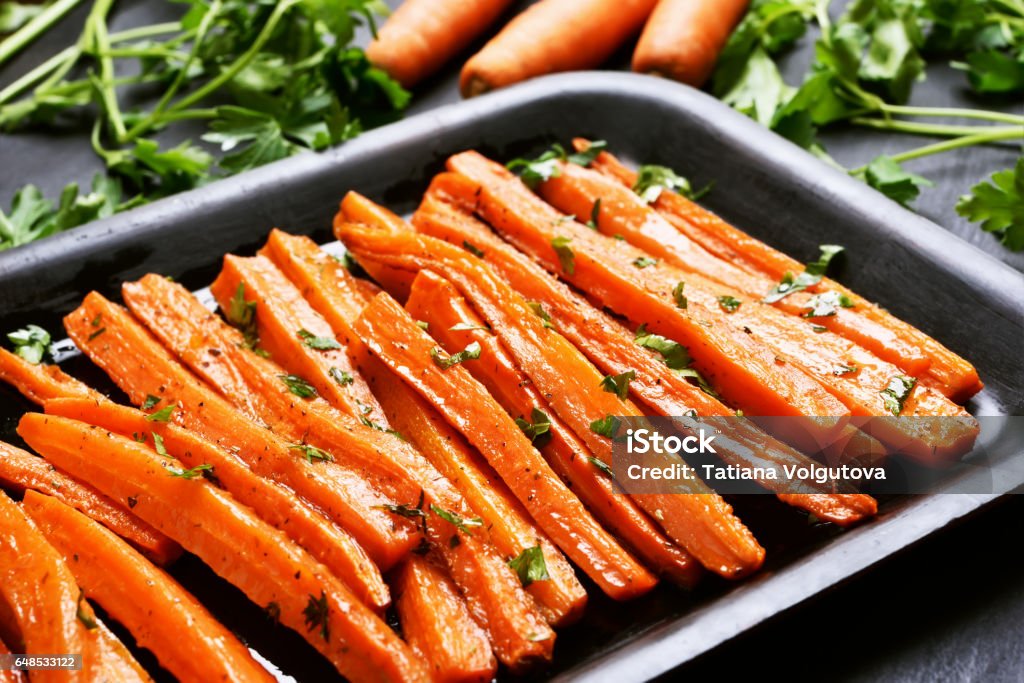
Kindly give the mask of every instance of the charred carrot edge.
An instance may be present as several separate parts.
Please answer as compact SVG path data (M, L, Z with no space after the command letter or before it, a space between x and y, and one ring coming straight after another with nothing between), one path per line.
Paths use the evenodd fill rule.
M675 227L722 258L741 265L750 272L763 274L777 282L787 272L796 273L802 271L802 264L741 231L714 214L682 196L672 192L663 192L654 205ZM850 297L858 311L882 327L888 329L906 345L919 349L931 360L924 381L958 403L963 403L983 388L975 367L933 338L830 279L824 277L813 291L833 290ZM636 174L609 153L602 152L591 166L630 187L636 182ZM576 147L585 149L590 143L584 140L575 140Z
M847 339L827 331L815 330L805 321L755 300L748 300L728 310L718 305L718 295L738 293L697 273L678 269L673 265L693 260L690 252L679 253L663 247L658 236L669 229L656 230L659 219L637 196L586 169L575 167L562 170L566 180L555 194L570 198L569 204L558 207L564 210L581 201L588 205L601 199L602 230L623 233L627 241L618 241L597 235L573 221L562 224L560 231L569 235L592 255L600 244L606 264L645 291L672 292L676 283L685 281L688 310L700 305L700 314L713 324L737 327L774 352L777 359L800 369L845 405L862 422L865 417L889 414L884 405L883 392L900 370ZM931 448L948 449L951 444L935 441L910 421L888 423L885 431L873 430L888 445L925 453ZM950 401L931 400L935 415L964 418L967 413ZM635 267L648 253L633 246L629 242L651 247L665 260L649 262L642 268ZM966 435L954 435L954 441L968 443L974 441ZM915 395L928 391L926 386L914 388ZM852 372L834 368L854 367Z
M26 679L23 672L19 670L8 669L0 670L0 683L24 683ZM10 649L4 642L2 638L0 638L0 656L11 654Z
M730 34L745 13L749 0L660 0L648 20L633 55L632 66L633 71L667 77L700 88L712 73L719 54L726 43Z
M485 633L473 620L467 607L455 586L442 570L425 558L413 555L396 570L394 584L396 595L396 609L404 637L414 651L429 664L433 681L437 683L487 683L495 677L497 666Z
M176 582L149 562L107 529L51 497L30 491L24 497L23 508L50 544L60 552L78 584L88 598L96 602L132 634L138 645L152 651L164 668L181 680L272 681L273 677L253 659L246 647Z
M41 405L50 398L73 396L96 397L102 396L83 383L65 373L58 366L44 364L34 365L0 347L0 380L11 385L32 402Z
M309 239L278 233L272 235L262 253L272 256L314 306L330 323L339 339L345 339L349 350L380 396L393 426L420 448L438 470L458 488L472 509L484 519L490 539L506 557L521 553L520 545L512 545L502 532L519 518L527 518L494 473L480 474L478 466L489 467L484 463L461 459L468 452L460 447L462 437L369 354L352 329L368 297L377 293L339 266ZM481 585L473 572L476 560L467 568L462 561L454 569L448 556L449 572L460 586L474 616L487 632L501 661L515 670L525 669L531 662L551 657L551 641L542 642L542 631L536 628L537 616L521 601L518 580L503 567L489 572L488 585ZM545 546L545 556L554 564L557 551L548 541L541 541ZM549 590L541 581L528 587L532 595ZM421 412L407 403L415 402L431 413ZM570 610L562 620L570 620L576 616ZM549 610L545 617L549 621L557 621ZM493 561L493 555L485 554L485 561Z
M548 442L539 447L555 470L568 483L592 513L630 547L647 566L687 587L694 586L701 572L694 558L663 535L642 510L628 497L616 492L611 480L593 463L590 451L561 421L516 366L495 337L450 283L429 271L421 271L415 281L406 309L413 317L428 322L432 336L450 353L456 353L474 341L482 346L481 363L470 363L465 366L470 372L512 416L530 420L534 408L545 412L550 422Z
M417 541L405 528L395 526L389 515L374 507L386 503L386 498L369 489L365 480L341 468L324 468L320 462L310 462L284 440L246 418L184 368L123 309L94 292L86 296L81 306L65 318L65 326L75 343L125 391L135 405L143 405L150 395L160 398L161 410L173 405L173 420L209 440L237 453L256 473L284 484L326 514L354 537L382 570L393 566ZM95 330L90 322L101 316L104 334L90 338Z
M667 416L687 415L693 408L701 416L732 415L734 411L683 379L648 351L637 346L631 333L558 281L523 254L501 240L470 213L476 197L471 183L457 174L446 173L436 176L413 217L413 223L418 231L464 247L468 244L484 253L483 259L522 296L541 305L555 326L608 375L634 370L637 375L630 384L631 394L655 413ZM776 463L807 464L807 459L802 454L758 431L751 429L742 442ZM844 430L844 438L836 443L837 450L828 455L839 461L847 460L846 449L853 456L884 457L884 450L876 440L848 425ZM786 502L804 509L827 521L859 519L856 510L847 510L832 520L834 506L824 507L817 496L798 496L787 497ZM731 431L735 438L742 437L741 431L734 425Z
M328 323L306 302L301 293L269 260L262 257L244 258L227 255L219 275L210 287L222 310L230 310L232 300L240 295L244 300L255 304L257 313L255 317L261 345L290 373L303 377L334 407L362 420L367 420L386 428L387 420L375 397L360 375L354 371L353 362L343 345L336 340Z
M127 651L97 618L58 551L51 546L18 505L5 495L0 494L0 597L7 608L1 614L7 621L0 630L15 635L10 638L20 653L33 654L75 653L82 655L82 671L49 671L44 675L47 681L107 680L116 681L148 681L149 677Z
M597 67L628 39L639 30L658 0L543 0L528 8L512 20L489 42L465 64L460 77L460 89L464 97L470 97L547 73L578 70Z
M382 293L365 309L355 328L370 350L444 415L485 457L556 545L607 593L618 600L633 597L652 589L657 580L640 565L600 527L572 492L567 489L515 424L488 393L464 368L454 365L443 370L431 359L431 350L437 353L436 344L395 301Z
M52 496L97 521L126 540L152 560L162 565L170 564L181 554L181 547L135 516L127 509L104 496L87 484L80 482L55 468L43 459L0 441L0 482L4 487L17 492L33 490Z
M244 592L255 604L269 608L281 623L300 634L345 676L353 681L386 680L396 681L427 680L429 675L395 633L318 562L228 494L199 477L172 476L185 470L177 461L159 456L147 446L67 418L30 413L22 417L17 431L38 452L115 499L135 499L134 512L203 560L210 568Z
M496 333L534 385L547 397L552 408L603 463L611 463L611 441L591 431L591 423L606 416L640 416L635 406L607 392L597 391L603 377L567 340L552 329L546 328L525 302L475 258L445 242L417 234L349 225L338 231L344 242L361 256L415 269L421 266L439 270L455 284ZM641 507L658 520L670 537L699 559L704 566L734 579L758 569L765 553L747 529L731 513L731 507L697 479L685 481L687 495L635 496ZM409 349L384 349L398 359L400 355L403 369L417 367L424 362L414 355ZM457 378L453 368L448 368L446 377ZM463 397L461 385L450 392ZM426 335L420 334L421 344L429 346ZM491 422L507 416L499 413ZM467 392L474 382L465 382ZM383 325L375 331L383 335ZM494 401L482 390L483 396Z
M365 372L382 399L384 405L396 428L422 451L440 471L456 485L483 521L489 540L506 560L511 560L530 548L541 547L550 580L532 582L526 589L533 597L548 623L557 626L564 626L575 621L581 616L586 603L586 593L563 554L552 543L545 533L535 526L527 513L493 470L435 410L376 358L370 356L365 366Z
M436 0L406 0L395 10L366 49L367 56L373 64L383 69L408 89L437 71L487 29L511 5L511 0L452 0L440 2Z
M343 581L362 603L378 611L383 611L390 603L389 591L379 571L367 554L350 535L295 496L290 490L254 474L239 457L173 424L147 421L144 413L108 402L85 399L57 399L46 402L45 413L77 420L146 442L158 435L166 452L189 468L206 464L213 465L219 484L240 502L251 507L262 520L284 532L290 539L305 549Z
M618 242L599 235L577 235L572 244L574 259L571 273L563 271L551 242L561 236L567 224L555 227L562 215L545 203L503 167L475 153L465 152L448 159L449 168L470 178L480 186L479 211L488 223L519 248L539 259L560 277L585 289L609 306L638 323L650 322L651 329L690 348L696 369L725 397L750 415L830 416L836 418L825 430L824 441L831 440L841 428L850 412L816 382L798 369L776 363L775 354L752 340L741 329L730 326L701 325L706 313L700 306L690 306L684 314L677 306L672 293L673 285L665 292L645 292L635 276L647 270L628 266L629 272L606 264L607 241Z
M512 666L519 666L532 659L549 657L554 637L504 562L467 527L458 527L450 519L477 517L456 489L417 452L397 436L371 428L336 410L320 398L300 399L288 390L270 361L230 343L224 338L230 330L217 317L202 318L202 306L186 289L154 275L124 286L125 297L138 315L196 370L235 370L244 380L240 390L248 392L261 417L277 431L351 464L385 489L395 504L385 504L398 528L412 527L410 516L399 513L400 508L416 507L421 498L424 523L420 530L444 557L452 576L475 606L479 604L489 620L507 619L519 625L529 624L536 643L525 637L495 652ZM193 340L202 337L216 339L221 355L194 357ZM331 466L337 463L325 462L319 466Z

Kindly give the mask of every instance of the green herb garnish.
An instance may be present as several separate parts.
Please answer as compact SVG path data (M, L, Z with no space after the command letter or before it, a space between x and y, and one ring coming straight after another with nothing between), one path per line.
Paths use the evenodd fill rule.
M323 337L317 336L304 329L300 329L297 333L297 336L302 339L305 346L315 350L334 350L342 348L341 344L333 337Z
M536 581L550 580L550 577L541 546L537 545L523 550L519 555L508 562L508 566L516 572L523 587L527 587Z
M607 375L601 380L600 385L604 391L618 395L619 399L624 400L628 397L630 381L636 378L636 373L633 369L616 375Z
M318 395L316 388L303 378L292 374L279 374L277 376L286 386L291 393L302 398L312 398Z

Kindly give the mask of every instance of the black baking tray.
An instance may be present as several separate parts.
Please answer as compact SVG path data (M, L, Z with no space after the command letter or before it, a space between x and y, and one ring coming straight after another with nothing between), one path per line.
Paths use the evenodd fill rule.
M548 77L375 130L326 153L297 156L0 255L0 331L33 322L57 331L61 318L92 288L117 299L121 283L152 271L168 275L196 290L211 282L225 253L253 254L274 226L329 242L331 219L344 192L353 188L400 212L412 211L428 182L450 154L472 147L505 160L578 135L608 140L610 148L628 161L669 165L701 186L712 181L715 189L701 202L733 223L802 261L815 258L819 243L842 243L847 249L835 277L960 352L976 365L987 387L967 406L976 415L1024 415L1024 365L1019 358L1024 331L1024 276L930 222L910 212L699 91L648 77L594 72ZM942 494L885 499L878 519L845 533L817 523L766 496L741 496L730 501L769 551L764 571L735 586L712 578L690 594L666 587L626 606L613 604L594 590L582 623L560 633L554 663L528 679L643 681L669 670L856 574L998 499L1001 493L1024 485L1024 473L1010 471L992 493ZM172 573L257 651L298 680L323 680L331 670L298 637L262 619L259 609L187 555ZM17 441L12 428L30 405L7 388L0 386L0 437ZM81 358L67 362L68 370L108 389L100 374Z

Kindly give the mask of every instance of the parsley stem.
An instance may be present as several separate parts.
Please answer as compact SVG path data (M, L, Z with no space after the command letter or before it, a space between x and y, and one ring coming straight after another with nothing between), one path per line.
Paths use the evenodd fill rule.
M126 130L119 106L114 81L115 76L114 71L113 61L109 54L110 45L106 22L106 17L112 5L112 0L97 0L93 7L87 20L91 26L92 40L91 48L100 65L100 75L97 82L106 115L117 141L123 140Z
M1024 116L1020 116L999 112L961 108L907 106L884 103L879 104L879 109L884 113L903 116L946 117L978 119L1011 124L1020 126L1024 125Z
M869 128L915 134L942 137L958 137L1000 131L1017 130L1020 135L1024 137L1024 132L1015 126L980 126L933 124L921 122L911 122L884 118L856 117L850 120L853 124Z
M165 112L153 113L131 129L126 136L127 141L133 140L162 122L162 118L168 113L186 109L218 89L238 75L258 55L277 27L282 18L300 0L283 0L275 5L274 9L256 38L247 50L221 72L220 74L167 108Z
M82 0L57 0L12 35L0 42L0 65L2 65L35 40L77 6Z
M77 61L82 53L81 44L67 47L25 74L0 91L0 104L6 103L42 79L54 74L49 80L38 89L38 94L49 94L54 83L58 82ZM149 25L110 34L108 38L111 44L133 41L176 31L181 25L173 21L160 24ZM194 31L190 31L180 36L184 41L190 38ZM117 56L112 49L111 56ZM59 69L59 73L53 73Z
M152 112L149 118L158 119L162 113L168 106L188 76L188 72L197 57L202 44L210 28L218 16L222 7L222 0L214 0L205 13L198 27L187 59L176 75L175 79L164 93Z
M1001 127L989 132L963 136L913 149L890 156L894 162L899 163L960 148L1002 140L1018 139L1024 136L1024 131L1015 127ZM849 171L850 175L858 176L864 173L867 167L863 166Z

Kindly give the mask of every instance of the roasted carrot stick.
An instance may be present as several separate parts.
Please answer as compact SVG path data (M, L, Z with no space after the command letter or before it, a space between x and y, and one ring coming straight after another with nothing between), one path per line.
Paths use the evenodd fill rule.
M511 0L450 0L446 2L435 0L406 0L393 13L367 48L366 53L371 62L387 72L408 89L438 71L443 65L472 43L474 39L485 31L511 5Z
M58 366L46 364L34 365L0 347L0 380L10 384L28 399L40 405L50 398L71 396L94 397L102 396L85 384L63 372Z
M440 568L424 558L412 555L397 571L393 583L396 595L396 607L403 634L413 651L429 665L433 681L440 683L487 683L493 679L498 666L490 649L486 633L474 622L466 605L456 587Z
M442 360L433 341L397 303L385 294L380 294L364 311L355 328L371 351L437 408L485 457L556 545L614 599L624 599L642 594L653 588L657 580L641 566L600 527L572 492L567 489L520 430L482 386L463 368L456 364L442 370L432 356Z
M693 365L724 397L750 415L791 416L829 416L837 419L822 425L824 442L832 441L850 412L822 387L800 370L776 362L776 355L736 327L711 325L702 306L694 304L684 311L675 303L671 285L668 291L645 291L636 278L646 270L628 265L626 271L605 263L609 240L599 235L582 235L572 241L573 266L571 273L562 268L551 241L569 236L564 231L573 229L571 223L556 225L562 215L535 195L507 170L476 153L468 152L449 158L449 167L481 185L479 211L492 226L517 246L537 258L564 279L585 289L608 306L638 323L649 324L653 330L688 347L693 357Z
M646 565L682 585L692 588L701 573L695 559L663 535L649 517L628 497L616 491L611 479L595 464L592 453L557 416L482 321L449 282L428 271L421 271L414 282L406 308L413 317L428 322L433 337L450 353L455 353L474 342L481 345L481 362L465 364L467 369L513 417L531 421L535 410L541 411L548 420L547 436L539 447L555 471L565 480L596 517L628 545Z
M102 495L92 487L77 480L58 470L43 459L0 441L0 486L19 493L32 489L52 496L99 522L126 540L158 564L165 565L174 561L182 551L178 545L132 514L126 508Z
M710 76L720 53L731 33L747 9L749 0L660 0L649 18L633 55L632 65L633 71L667 77L700 88Z
M483 521L489 540L508 562L533 548L540 547L549 579L529 583L526 589L534 598L548 622L556 626L565 626L581 617L586 601L586 593L568 562L543 531L536 527L526 511L493 470L435 410L376 358L370 357L366 364L366 372L395 427L424 453L439 470L456 485Z
M406 526L396 526L395 519L377 507L388 503L386 497L370 488L364 479L340 467L323 467L328 463L312 462L303 456L303 451L241 415L216 393L206 387L172 358L127 312L95 293L90 293L79 308L65 318L65 326L75 343L125 391L136 405L143 405L149 396L159 397L161 407L175 406L170 418L196 433L236 453L257 473L287 486L327 515L355 538L382 569L392 566L418 541ZM103 322L103 334L90 338L96 330L91 323L98 315Z
M778 358L801 369L846 405L855 416L886 415L885 390L895 376L903 376L899 368L878 358L862 347L829 331L813 328L799 317L784 314L755 297L742 301L726 282L742 282L742 272L721 278L716 282L689 268L695 261L691 243L686 249L673 247L670 225L658 226L660 218L632 193L602 178L595 172L573 165L562 165L562 175L548 182L550 190L542 194L566 201L555 204L562 210L577 211L601 201L599 224L600 230L625 236L625 242L593 237L590 231L577 224L564 223L561 230L579 240L604 241L605 262L616 261L618 272L628 272L633 264L633 278L647 291L672 292L675 283L686 282L685 295L690 305L702 306L707 318L721 324L737 326L775 352ZM886 424L887 430L874 432L888 443L927 461L933 445L947 451L954 445L904 437L922 435L914 421ZM966 413L952 402L933 400L934 414L951 417L966 417ZM975 430L969 427L954 440L970 448ZM735 305L728 309L715 304L724 295L732 296ZM746 287L746 294L759 290L756 284ZM648 259L651 253L661 256L663 261ZM918 394L928 391L925 386L913 389ZM629 243L642 246L644 250L632 247Z
M317 561L226 493L199 476L184 476L185 469L177 461L157 455L148 446L67 418L29 413L22 418L17 431L31 446L57 465L90 482L113 499L136 499L135 512L204 561L211 569L243 591L255 604L267 607L285 625L301 635L351 681L427 680L430 676L408 648L383 621L359 601Z
M274 681L273 677L253 659L247 648L177 583L105 528L53 498L31 491L25 495L23 508L47 540L62 556L78 585L88 598L96 602L132 634L138 645L152 651L164 669L183 681Z
M601 201L597 227L602 233L619 237L654 256L688 272L706 277L729 290L737 290L752 302L760 302L778 282L760 274L751 274L710 253L679 230L628 188L597 172L574 164L561 165L562 174L539 186L540 194L555 207L581 217L590 215L597 200ZM921 349L905 342L890 330L860 312L852 300L840 306L838 294L829 314L811 317L811 322L857 343L915 377L926 372L931 360ZM808 318L816 307L814 295L807 292L797 292L772 303L774 307L801 318Z
M474 185L461 176L445 172L435 178L412 219L417 230L456 245L470 245L484 254L483 259L504 279L526 299L540 304L554 326L569 339L609 376L631 371L636 374L629 386L631 395L654 413L666 416L686 415L693 409L701 416L732 415L734 411L686 380L634 341L634 335L549 274L534 262L493 234L490 229L470 214L476 198ZM809 460L786 445L747 425L730 424L730 433L740 446L778 464L808 465ZM869 504L850 509L833 504L823 505L824 497L796 495L786 496L786 502L809 511L821 519L841 524L849 524L861 520L858 510L871 508ZM878 441L848 425L837 445L847 449L851 456L885 453ZM779 482L764 481L770 488ZM834 455L842 460L842 450ZM738 457L731 461L742 465Z
M638 32L656 4L656 0L541 0L518 15L478 53L468 60L460 75L460 88L464 97L470 97L548 73L596 68L607 59L632 36Z
M466 594L472 609L514 636L510 643L495 643L495 653L511 667L522 667L532 660L549 658L555 637L502 559L459 519L476 520L477 516L450 482L438 473L422 455L396 435L384 433L338 411L319 398L298 398L286 385L272 362L230 342L235 332L214 316L202 317L203 306L185 289L155 275L124 286L125 296L133 310L196 371L244 378L233 390L245 395L260 417L278 433L352 465L376 483L398 503L386 505L397 523L408 525L412 518L422 519L421 532L445 559L452 577ZM197 355L192 340L203 338L215 343L223 352L214 356ZM409 511L419 508L423 517Z
M534 385L547 397L552 408L603 463L610 463L611 441L591 430L591 423L607 416L640 416L636 406L607 392L593 390L601 384L602 376L564 337L545 327L522 299L475 259L449 244L420 235L349 225L336 231L359 256L417 269L416 258L443 272L460 290L494 329ZM744 525L731 514L731 507L698 480L686 481L688 495L643 495L635 497L643 508L660 521L669 536L699 559L708 568L734 579L759 568L765 553ZM393 359L388 365L417 376L406 381L423 383L422 394L432 389L424 380L429 375L413 373L417 358L412 345L396 350L381 343L372 349L379 355L386 351ZM466 374L461 377L449 368L443 378L466 383L449 391L461 397L476 386ZM372 327L377 334L389 334L381 339L394 339L396 333L382 325ZM429 337L420 334L420 339L424 355L429 351ZM378 316L395 326L396 315L382 312ZM389 306L388 299L379 296L372 305ZM364 340L373 338L368 324ZM453 399L448 397L443 409L449 409ZM491 420L500 424L503 414ZM449 420L467 419L459 414ZM484 399L491 398L481 390Z
M149 677L110 632L97 618L58 551L51 546L18 505L5 495L0 494L0 600L6 607L0 613L6 621L1 630L11 638L12 645L19 653L41 655L82 654L82 670L42 670L33 672L32 681L57 682L86 680L107 681L150 681Z
M22 671L13 669L2 669L0 672L0 683L24 683L26 680ZM8 648L1 637L0 640L0 656L3 656L11 654L9 646Z
M108 402L83 399L56 399L46 403L46 413L77 420L155 445L157 435L164 452L180 461L187 467L198 467L205 463L214 467L219 484L240 502L251 507L262 520L279 529L333 572L364 604L378 611L386 609L390 603L389 591L379 571L365 552L348 533L338 527L283 486L255 475L237 455L221 448L173 424L147 421L144 413Z
M222 310L230 310L233 301L241 300L255 304L257 313L255 319L261 345L290 373L304 378L333 406L359 419L387 427L387 421L376 399L360 375L354 370L353 361L344 345L337 340L327 322L306 302L301 293L270 261L262 257L248 258L226 255L222 270L210 288Z
M829 278L823 278L810 292L835 291L851 299L858 313L891 333L895 338L878 346L871 346L867 339L854 339L874 351L881 357L903 367L899 361L901 356L888 351L890 347L902 355L907 347L925 355L930 362L922 381L934 387L953 400L963 404L983 387L975 367L931 337ZM762 274L777 282L788 272L795 274L804 268L799 262L748 235L697 204L674 192L662 192L653 206L680 231L720 257L741 266L750 272ZM636 182L636 174L612 155L603 151L591 166L631 188ZM585 149L590 143L584 140L575 140L577 149Z

